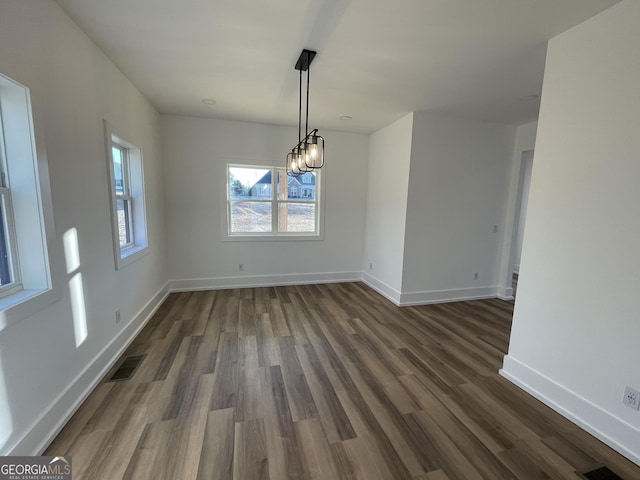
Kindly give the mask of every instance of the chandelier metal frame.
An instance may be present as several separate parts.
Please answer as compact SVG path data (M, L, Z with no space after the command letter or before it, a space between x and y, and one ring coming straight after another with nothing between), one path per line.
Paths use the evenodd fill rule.
M303 49L295 66L295 70L299 70L299 98L298 121L298 142L287 155L286 160L287 175L297 177L321 168L324 166L324 150L325 142L323 137L318 134L318 129L309 130L309 97L310 65L315 57L317 52L305 49ZM306 101L304 138L302 135L302 102L303 80L303 72L306 72Z

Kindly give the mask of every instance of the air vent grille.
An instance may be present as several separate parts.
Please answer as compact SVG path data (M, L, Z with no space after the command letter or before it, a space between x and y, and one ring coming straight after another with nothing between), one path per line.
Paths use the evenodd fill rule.
M110 378L108 382L117 381L121 381L126 380L132 377L138 367L144 359L146 355L139 355L127 357L117 370L113 374Z
M588 480L625 480L605 466L596 466L585 472L577 472L581 478Z

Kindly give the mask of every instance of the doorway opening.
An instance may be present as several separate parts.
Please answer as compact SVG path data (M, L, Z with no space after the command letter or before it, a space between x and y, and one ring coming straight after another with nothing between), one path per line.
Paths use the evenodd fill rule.
M532 168L533 164L534 150L522 151L520 174L516 204L514 224L514 232L510 257L511 261L509 266L510 278L512 283L513 295L515 298L520 270L527 214Z

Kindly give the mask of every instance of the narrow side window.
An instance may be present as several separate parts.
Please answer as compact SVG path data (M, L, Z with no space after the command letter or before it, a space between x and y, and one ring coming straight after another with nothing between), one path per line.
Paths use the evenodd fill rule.
M107 158L110 190L115 266L119 269L140 257L148 247L146 223L146 215L143 174L142 151L136 145L115 134L107 122L105 122L105 132L107 147Z

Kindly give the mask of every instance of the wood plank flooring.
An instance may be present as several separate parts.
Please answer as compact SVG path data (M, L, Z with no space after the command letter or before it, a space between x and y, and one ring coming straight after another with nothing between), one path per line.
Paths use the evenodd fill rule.
M73 455L74 480L161 479L182 480L389 479L414 480L578 479L574 472L602 462L627 480L640 479L640 468L497 375L508 346L513 304L496 300L398 308L361 283L333 284L178 293L170 295L114 368L127 356L147 354L131 380L100 383L48 449L48 455Z

